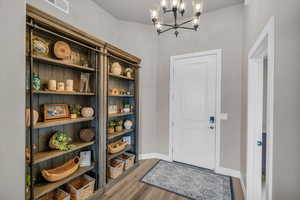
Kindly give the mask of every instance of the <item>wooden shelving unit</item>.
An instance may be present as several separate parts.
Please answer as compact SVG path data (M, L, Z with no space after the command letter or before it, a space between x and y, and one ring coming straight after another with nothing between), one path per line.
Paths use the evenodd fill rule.
M36 13L32 16L29 12L27 20L27 49L26 56L27 60L26 71L27 86L26 91L26 108L29 108L31 116L33 116L33 109L39 113L38 123L34 124L30 116L31 122L31 126L25 130L27 138L26 145L30 150L30 159L27 160L27 164L26 174L29 176L32 183L30 186L30 196L26 195L26 199L37 199L50 192L66 184L73 179L87 173L95 179L95 190L102 188L103 183L101 182L102 172L100 159L103 159L101 155L103 146L100 146L101 130L103 130L100 120L104 118L98 113L101 109L100 102L103 97L101 81L103 55L101 54L103 46L96 42L92 42L86 34L84 39L78 35L75 30L73 33L67 26L60 27L56 24L53 28L53 23L48 24L48 16L45 21L40 18L36 19ZM92 165L87 167L81 167L72 174L65 178L55 182L48 182L42 177L41 172L44 169L48 170L60 166L67 161L79 155L80 151L87 151L91 151ZM72 120L69 115L65 118L59 119L45 120L43 106L45 104L64 104L69 106L73 104L77 104L83 107L92 107L95 114L91 117L78 117ZM58 131L63 132L72 138L71 149L65 151L59 150L52 150L48 147L49 141L53 134ZM86 64L79 64L79 59L75 60L64 61L55 57L52 49L56 41L62 41L68 44L71 50L76 56L80 57L80 61ZM73 80L73 84L74 92L62 91L49 91L47 87L48 80L57 80L57 82L64 82L67 80ZM48 49L49 53L46 55L37 55L34 49L34 44L33 39L38 38L48 44ZM80 129L93 128L95 132L94 140L90 142L85 142L80 139L79 135ZM88 74L89 79L87 92L80 92L81 76ZM36 89L32 73L39 77L40 81L40 88Z
M106 157L106 168L110 163L110 162L117 158L126 152L130 153L135 155L135 163L134 167L123 172L120 176L115 179L111 179L108 172L107 174L105 188L109 188L110 187L118 182L135 168L138 164L138 156L139 114L139 87L138 83L139 77L139 66L140 60L133 57L129 56L124 52L120 50L110 46L109 45L106 52L108 56L105 61L106 69L106 92L107 96L106 100L107 108L107 122L106 120L107 130L109 127L110 121L117 121L122 120L124 122L128 120L132 121L133 125L129 130L123 129L123 131L106 134L106 146L113 142L125 139L131 141L123 151L113 154L107 152ZM122 74L117 74L112 71L111 67L114 62L118 62L122 68ZM110 108L117 107L119 112L120 113L109 113ZM130 106L130 112L124 112L123 107L124 109L125 105ZM132 72L131 76L127 76L123 73L128 70ZM127 93L131 95L123 95Z
M29 150L30 158L26 160L26 180L30 180L31 184L26 185L26 200L35 200L58 188L65 188L66 184L72 180L84 174L91 176L96 179L95 192L89 199L96 199L106 189L119 181L138 166L139 106L139 69L140 59L112 45L90 35L68 24L37 9L27 5L26 38L26 75L26 109L30 109L30 126L26 128L26 146ZM73 174L59 181L51 183L46 181L41 175L41 171L55 168L78 155L82 151L90 150L93 164L88 167L81 167ZM75 119L66 118L51 120L44 120L43 109L43 104L79 104L83 106L89 106L94 108L94 117L79 117ZM110 179L107 175L107 164L125 152L135 154L135 166L125 171L117 179ZM49 139L55 131L67 132L72 139L72 148L66 151L52 150L48 147ZM53 44L57 41L63 41L70 45L72 53L79 53L80 57L79 62L61 60L56 58L53 52ZM133 125L129 130L125 129L110 135L106 134L109 120L132 120ZM57 80L57 82L63 82L70 79L74 81L74 92L60 91L50 91L46 86L49 80ZM107 145L130 135L130 141L125 150L115 154L108 154ZM48 55L42 55L33 52L33 36L41 37L48 45ZM118 75L110 72L111 62L119 62L123 68L132 68L133 76L129 77L122 73ZM94 128L96 135L93 141L89 142L81 141L78 133L83 128ZM108 115L108 106L112 104L125 105L123 104L131 104L130 111ZM88 73L90 77L90 90L86 92L79 92L80 85L79 81L82 73ZM41 88L37 89L33 87L33 74L38 74L41 82ZM113 96L109 90L113 87L128 91ZM33 123L34 110L40 114L37 124Z

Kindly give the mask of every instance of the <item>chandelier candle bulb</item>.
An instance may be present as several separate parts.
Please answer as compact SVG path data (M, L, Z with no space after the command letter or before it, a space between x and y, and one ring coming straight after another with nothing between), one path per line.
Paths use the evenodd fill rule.
M161 2L161 6L165 11L167 8L167 1L166 0L162 0Z
M178 5L178 0L172 0L172 7L173 9L177 9Z
M154 24L158 19L158 12L155 10L150 10L151 16L151 18Z

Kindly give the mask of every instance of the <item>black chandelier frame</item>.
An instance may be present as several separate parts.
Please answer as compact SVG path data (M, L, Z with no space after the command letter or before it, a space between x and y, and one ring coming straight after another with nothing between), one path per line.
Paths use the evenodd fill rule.
M163 14L172 13L173 13L174 19L174 24L164 24L166 23L159 24L163 27L167 27L165 30L157 29L158 36L159 35L166 32L167 32L171 30L175 30L176 31L174 33L177 38L179 33L178 29L192 30L197 31L199 27L199 24L197 24L192 27L186 27L185 25L193 21L194 19L193 17L192 19L182 22L183 23L178 23L178 14L180 13L182 17L184 14L185 10L180 11L178 12L179 9L176 7L169 9L168 9L164 7L161 9L163 10ZM153 18L152 21L154 26L156 26L158 22L159 23L157 18ZM200 11L195 14L195 17L199 20L200 17L202 13ZM182 3L182 0L180 0L180 3Z

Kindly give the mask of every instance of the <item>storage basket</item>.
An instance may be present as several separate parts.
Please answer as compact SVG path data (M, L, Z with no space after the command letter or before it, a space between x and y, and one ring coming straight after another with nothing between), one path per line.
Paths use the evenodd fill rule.
M41 200L70 200L70 194L59 188L47 194L40 198L38 199Z
M134 166L135 156L134 154L128 153L126 152L124 153L118 157L120 159L124 161L124 169L126 170Z
M124 169L124 161L123 161L119 159L115 159L111 161L110 162L108 165L108 173L110 178L114 179L121 175L123 173Z
M117 153L118 153L124 150L128 144L126 143L128 142L122 142L124 141L120 140L109 144L108 147L108 152L112 154Z
M71 200L84 200L91 196L92 195L94 191L95 179L85 174L75 179L69 183L67 184L67 188L71 195Z

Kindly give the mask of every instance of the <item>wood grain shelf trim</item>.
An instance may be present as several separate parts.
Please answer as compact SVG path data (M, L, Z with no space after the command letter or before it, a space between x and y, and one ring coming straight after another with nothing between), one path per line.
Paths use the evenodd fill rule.
M73 144L73 148L67 151L55 150L43 152L36 153L33 160L33 164L35 164L51 159L58 157L77 150L93 145L95 142L93 141L91 142L78 142Z
M116 77L117 78L131 80L136 80L133 78L129 78L125 76L121 75L116 75L112 73L109 73L109 76Z
M110 140L118 137L123 135L134 131L134 129L127 129L129 130L124 130L124 131L111 134L108 134L108 140Z
M127 147L122 151L118 153L112 154L108 154L107 156L107 160L110 160L117 157L127 151L133 148L133 146L131 145L127 145Z
M34 129L37 129L50 127L64 125L76 123L91 121L95 119L95 117L83 118L85 117L79 117L81 118L74 119L66 118L68 119L63 119L51 120L44 122L38 122L34 127Z
M34 55L32 55L33 59L49 63L57 65L62 67L75 69L80 70L92 72L95 72L96 71L95 68L87 67L83 66L70 63L67 63L60 60L50 58Z
M34 186L34 199L37 199L42 196L69 182L70 181L80 176L93 169L95 165L94 162L91 166L87 167L80 167L75 173L68 177L64 179L57 182L51 183L46 183Z
M134 97L134 95L107 95L110 97Z
M59 91L45 91L39 90L35 90L34 89L33 94L38 94L53 95L51 94L56 95L74 95L89 96L94 96L95 94L96 93L91 93L75 92Z
M127 112L129 113L123 113L109 114L108 117L111 118L115 117L119 117L131 115L135 114L132 112Z

